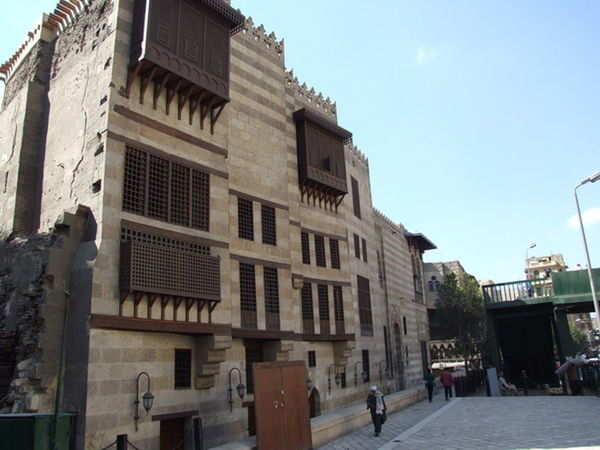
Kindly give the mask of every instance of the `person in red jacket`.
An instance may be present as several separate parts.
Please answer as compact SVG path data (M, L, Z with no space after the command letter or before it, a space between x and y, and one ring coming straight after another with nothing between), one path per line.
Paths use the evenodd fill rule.
M444 388L445 398L447 402L452 396L452 393L453 377L449 370L446 368L444 368L442 373L440 377L440 381Z

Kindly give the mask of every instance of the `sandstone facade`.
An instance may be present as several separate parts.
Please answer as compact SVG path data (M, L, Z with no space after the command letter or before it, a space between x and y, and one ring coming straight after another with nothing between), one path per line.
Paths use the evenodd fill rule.
M253 393L230 405L227 395L233 368L240 368L245 385L251 380L251 362L306 360L313 414L325 413L364 399L367 383L381 384L384 391L393 392L420 384L428 359L428 327L421 256L433 244L373 209L368 159L346 139L343 148L343 172L348 194L336 196L320 185L302 184L297 133L299 119L294 114L304 109L312 122L342 136L346 132L337 125L337 105L301 83L285 68L283 42L247 19L230 41L229 102L221 109L175 84L151 68L137 72L130 57L137 17L134 0L95 0L71 13L59 26L47 17L41 29L46 33L10 65L0 127L11 132L0 135L0 171L5 177L0 230L5 237L18 232L43 233L56 227L57 217L67 210L72 218L64 281L59 287L43 277L43 305L64 305L64 290L68 291L75 306L67 349L64 403L78 413L78 442L91 450L105 447L125 432L138 448L158 448L167 422L181 424L185 441L192 440L192 417L202 417L205 442L210 446L245 437L254 430ZM43 401L23 403L19 411L51 412L57 383L56 368L60 350L59 313L45 307L47 330L55 338L34 356L42 371L29 377L42 385ZM141 413L136 432L132 414L139 372L148 372L155 401L149 414ZM185 283L202 277L201 295L194 296ZM208 189L208 212L196 209L195 196L206 195ZM138 268L146 279L130 279ZM175 282L187 288L166 288Z

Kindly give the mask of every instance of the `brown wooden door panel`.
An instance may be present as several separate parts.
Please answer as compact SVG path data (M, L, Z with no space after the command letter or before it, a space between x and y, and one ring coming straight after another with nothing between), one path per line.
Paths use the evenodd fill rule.
M160 450L184 450L185 424L185 418L176 418L178 419L164 420L160 421Z
M288 441L295 444L293 448L301 450L312 448L312 438L311 433L308 394L306 382L306 374L304 363L298 365L282 367L282 376L284 396L286 405L285 409L286 425Z
M312 441L306 383L306 371L304 361L268 363L253 363L253 371L255 383L254 399L255 397L257 442L259 450L300 450L312 448Z
M285 416L283 412L285 404L282 393L282 389L281 370L277 367L273 367L268 363L253 363L254 393L255 402L257 443L260 450L278 450L286 448Z

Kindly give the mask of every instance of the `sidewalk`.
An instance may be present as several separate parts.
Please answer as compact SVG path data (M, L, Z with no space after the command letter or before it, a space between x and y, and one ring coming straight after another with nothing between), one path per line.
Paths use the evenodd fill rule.
M424 420L441 408L449 404L444 399L443 390L437 390L431 403L425 400L415 404L401 411L395 413L388 416L388 421L382 426L382 432L379 437L375 437L372 424L342 438L331 442L319 448L320 450L375 449L384 445L406 430Z
M374 437L371 425L319 448L324 450L367 449L391 450L396 449L503 449L526 448L600 448L600 428L596 425L600 412L600 399L593 396L569 397L565 396L515 397L490 398L486 397L472 397L455 399L445 403L442 393L438 391L431 404L425 400L397 413L390 415L379 437Z

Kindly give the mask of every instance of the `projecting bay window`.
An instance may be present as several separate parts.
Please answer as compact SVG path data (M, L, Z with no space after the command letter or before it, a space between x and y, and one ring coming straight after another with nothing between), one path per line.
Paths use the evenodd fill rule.
M123 210L158 220L201 230L208 231L209 227L209 175L193 167L158 156L127 145L125 153L124 182L122 204Z
M347 182L345 165L344 144L351 141L352 134L321 114L308 108L304 108L294 112L293 117L296 124L297 149L298 153L298 171L301 196L301 201L315 205L317 200L320 207L323 203L327 209L336 210L347 192Z
M187 110L190 124L195 116L199 116L201 128L206 117L210 120L211 132L225 105L229 100L230 36L242 30L245 22L244 16L225 2L217 0L135 0L133 11L129 70L125 95L131 95L134 82L139 78L139 100L141 104L148 95L155 110L164 97L166 114L171 107L176 110L178 119L182 120L183 113Z
M330 325L329 302L328 290L328 286L319 284L318 287L318 300L319 308L320 330L320 334L325 335L331 334Z
M255 273L255 266L250 264L240 263L239 266L240 290L241 323L241 328L248 328L257 329L257 309L256 296Z
M361 335L366 336L373 336L373 328L371 304L369 280L360 276L357 276L358 297L359 313L359 318L361 330Z
M165 233L161 230L124 221L121 233L120 268L120 288L121 292L120 315L123 315L123 305L129 296L134 296L133 316L154 319L152 312L154 303L160 296L160 319L166 320L167 305L171 302L175 306L171 309L174 321L179 306L184 305L179 311L185 311L185 321L192 320L191 313L193 306L197 304L196 313L197 317L196 321L200 321L200 315L203 308L208 304L209 315L220 300L220 258L210 254L210 248L202 243L181 235ZM146 298L147 308L141 308L141 300Z
M333 286L334 312L335 316L336 330L336 335L345 334L344 313L343 303L342 286Z
M280 330L280 310L279 299L278 276L276 268L265 267L263 268L264 276L264 289L265 301L266 323L266 330Z
M308 334L314 334L315 330L314 325L314 312L313 308L312 285L305 282L302 287L301 292L301 307L303 323L303 333Z

